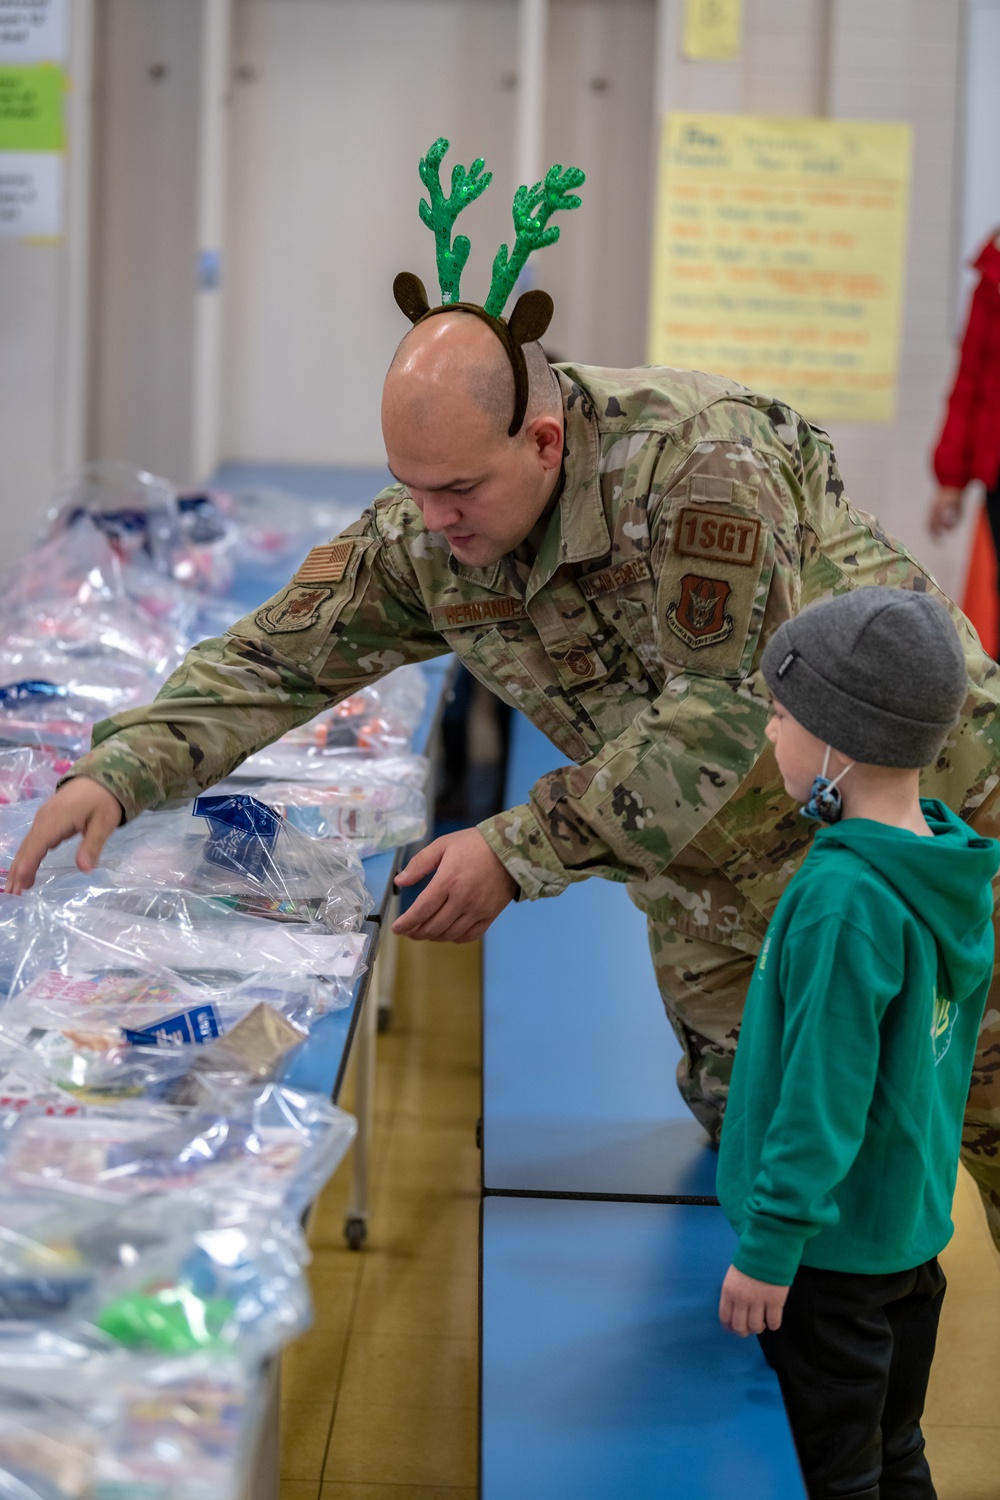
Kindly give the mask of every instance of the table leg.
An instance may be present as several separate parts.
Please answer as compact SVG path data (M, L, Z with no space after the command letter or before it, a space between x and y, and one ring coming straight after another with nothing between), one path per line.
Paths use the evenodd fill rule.
M359 1250L367 1237L370 1171L374 1124L374 1107L378 997L381 992L382 948L380 944L371 981L363 1006L355 1048L355 1094L354 1109L358 1127L352 1154L352 1186L345 1224L345 1237L350 1249Z
M392 930L392 924L400 914L400 896L393 896L386 919L382 927L379 955L380 964L378 972L377 1008L377 1029L379 1033L387 1032L391 1025L398 950L398 940Z
M281 1359L279 1354L268 1362L265 1374L266 1384L264 1404L246 1490L246 1500L280 1500L280 1391Z

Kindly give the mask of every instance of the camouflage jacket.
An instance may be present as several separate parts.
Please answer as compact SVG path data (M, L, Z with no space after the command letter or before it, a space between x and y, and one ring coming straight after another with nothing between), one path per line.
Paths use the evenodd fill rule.
M526 802L480 825L485 837L528 897L551 896L590 874L630 882L640 903L655 914L661 900L688 910L703 929L714 877L740 889L748 906L711 913L717 935L745 930L751 945L808 844L808 830L785 795L764 733L769 700L757 667L765 641L779 622L813 600L869 582L932 590L935 583L911 556L847 501L828 438L787 407L717 377L662 368L625 371L560 366L567 434L563 484L527 577L507 559L486 570L457 564L443 536L429 533L404 487L390 487L334 542L312 552L289 586L218 639L198 645L151 705L97 725L93 749L74 769L107 785L131 817L140 809L211 786L254 750L396 666L453 650L478 679L529 717L573 764L543 775ZM965 717L927 777L927 791L967 814L991 792L1000 770L999 676L958 611L972 679Z

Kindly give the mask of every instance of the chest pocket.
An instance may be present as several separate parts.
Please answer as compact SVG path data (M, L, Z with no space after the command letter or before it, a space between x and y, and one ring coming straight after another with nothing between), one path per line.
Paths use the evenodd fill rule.
M487 686L500 688L501 696L522 712L563 752L578 763L588 760L598 747L597 741L592 746L572 721L573 708L565 698L540 644L508 641L497 628L468 642L452 640L452 644L472 673Z
M760 632L774 565L774 535L768 520L748 506L683 498L674 502L669 520L669 547L660 564L656 606L656 626L659 636L659 648L666 661L708 676L739 679L749 674Z

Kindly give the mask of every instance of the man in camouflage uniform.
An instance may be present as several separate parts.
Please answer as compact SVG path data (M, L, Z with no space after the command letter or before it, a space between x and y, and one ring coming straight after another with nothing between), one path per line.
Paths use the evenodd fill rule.
M119 817L211 786L255 749L399 665L451 651L489 688L528 716L574 764L541 777L527 803L427 847L403 874L406 882L437 873L396 929L417 937L475 939L512 897L547 898L592 875L623 882L646 915L658 985L684 1053L678 1071L682 1095L713 1137L718 1131L745 992L769 916L809 845L810 830L786 795L763 731L770 708L757 663L776 625L811 601L871 583L937 592L933 581L911 555L847 502L828 438L787 407L721 378L668 369L618 371L560 365L555 386L536 349L527 421L514 439L505 435L511 383L496 337L478 319L438 316L408 334L387 380L383 422L390 465L399 478L341 538L312 552L289 586L219 639L197 646L154 703L97 726L94 747L40 815L12 870L11 889L29 885L44 849L81 830L86 867ZM986 834L1000 833L1000 677L961 615L951 606L965 645L970 681L965 714L923 785ZM964 1153L1000 1241L1000 1000L989 1005L969 1103Z

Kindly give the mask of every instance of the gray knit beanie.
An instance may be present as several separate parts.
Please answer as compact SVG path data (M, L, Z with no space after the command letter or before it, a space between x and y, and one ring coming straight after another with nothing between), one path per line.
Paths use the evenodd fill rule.
M762 670L771 692L800 724L833 748L857 762L900 768L916 768L931 764L958 718L967 690L967 673L957 630L945 606L929 594L873 585L816 604L779 626L763 653Z

